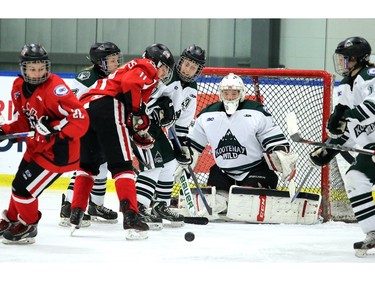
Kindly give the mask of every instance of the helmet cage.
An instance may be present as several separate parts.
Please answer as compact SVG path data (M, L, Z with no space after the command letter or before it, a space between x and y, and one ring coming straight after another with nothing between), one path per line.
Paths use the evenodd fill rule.
M20 67L21 73L25 82L30 83L28 84L38 85L43 83L49 78L51 69L51 64L50 60L42 60L38 61L24 61L20 63ZM46 73L41 77L35 78L34 78L27 76L26 72L27 68L27 65L30 64L38 63L40 62L45 64Z
M96 64L102 69L104 73L108 75L111 71L108 70L108 61L111 57L118 56L117 59L118 66L122 65L123 63L123 56L122 52L118 52L116 53L110 54L98 60Z
M197 61L190 58L186 56L181 56L176 66L177 72L179 76L183 81L188 82L192 82L196 81L202 72L204 67L204 65L198 63ZM198 65L198 68L193 76L189 77L185 75L181 72L181 67L185 60L188 60Z

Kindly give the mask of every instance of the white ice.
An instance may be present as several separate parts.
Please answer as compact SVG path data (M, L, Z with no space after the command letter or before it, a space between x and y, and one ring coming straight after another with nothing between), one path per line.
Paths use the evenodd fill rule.
M79 276L87 280L91 278L108 280L109 275L116 280L144 280L229 280L235 278L241 280L263 279L284 277L288 280L317 280L331 275L337 280L346 280L351 276L356 279L362 273L371 278L372 273L367 270L374 270L375 256L363 258L355 257L352 247L354 242L361 240L365 237L358 224L348 224L341 222L330 222L313 225L273 225L220 222L211 222L204 226L188 224L181 228L165 228L160 231L149 231L149 239L142 241L129 241L125 240L121 213L117 224L92 223L91 227L79 229L70 237L70 229L58 226L62 191L46 190L39 198L39 207L43 215L38 226L38 233L35 244L27 245L5 245L0 242L0 268L6 268L18 276L34 275L35 280L50 280L56 278L60 280L78 280ZM7 208L10 194L10 187L0 187L0 210ZM118 203L116 193L107 193L104 205L118 211ZM188 231L195 232L195 240L191 242L184 241L184 234Z

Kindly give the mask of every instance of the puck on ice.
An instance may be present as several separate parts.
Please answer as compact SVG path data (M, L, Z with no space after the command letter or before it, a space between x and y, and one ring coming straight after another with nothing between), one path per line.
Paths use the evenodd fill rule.
M189 242L193 241L195 238L195 237L194 233L190 232L186 232L185 235L185 240Z

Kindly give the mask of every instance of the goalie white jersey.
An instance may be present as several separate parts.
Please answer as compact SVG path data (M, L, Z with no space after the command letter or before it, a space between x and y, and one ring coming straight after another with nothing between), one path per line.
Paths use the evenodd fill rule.
M197 117L195 124L190 130L188 137L191 141L191 146L201 153L208 144L211 146L214 159L218 167L231 177L239 181L243 180L247 175L250 169L258 165L264 161L263 152L269 152L276 146L283 146L290 147L288 142L280 127L274 121L271 115L264 109L263 105L257 102L249 100L242 101L237 109L230 117L226 114L222 102L218 102L210 105L203 110Z

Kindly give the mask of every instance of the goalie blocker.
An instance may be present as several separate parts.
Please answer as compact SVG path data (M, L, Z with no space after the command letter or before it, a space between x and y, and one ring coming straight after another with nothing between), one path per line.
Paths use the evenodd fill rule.
M220 191L217 192L215 187L211 187L201 188L202 192L213 211L212 216L208 215L200 198L196 191L192 189L194 203L199 216L206 216L211 221L219 219L229 221L237 221L253 223L273 223L277 224L281 223L288 224L314 224L318 222L321 199L320 195L316 194L301 192L293 203L290 202L290 196L288 191L271 190L262 188L242 187L234 185L230 188L229 194L225 194ZM188 215L184 195L180 193L178 206L180 214Z

